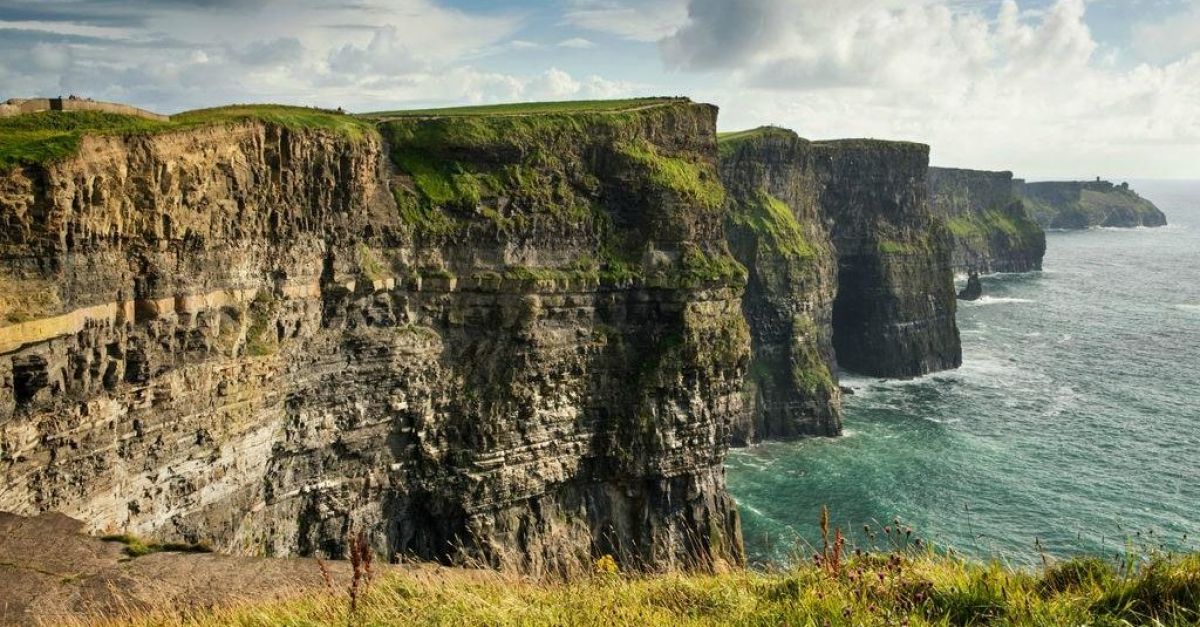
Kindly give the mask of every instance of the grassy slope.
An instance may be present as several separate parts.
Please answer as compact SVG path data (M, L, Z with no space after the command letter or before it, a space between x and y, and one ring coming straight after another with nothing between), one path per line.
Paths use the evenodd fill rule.
M157 134L214 125L232 124L250 120L257 120L290 128L321 129L357 139L374 132L371 122L359 118L318 109L273 105L237 105L186 112L173 116L168 123L102 112L45 112L0 118L0 170L20 165L47 163L72 156L78 151L81 138L86 135L112 136Z
M270 625L635 625L664 626L689 625L1076 625L1196 624L1200 617L1200 556L1155 558L1127 576L1120 568L1091 557L1055 565L1040 573L1016 571L996 564L984 565L922 551L858 557L834 567L809 565L777 574L742 571L716 575L623 576L612 572L569 583L542 583L494 573L444 569L389 576L376 583L361 601L357 613L351 618L344 593L206 612L188 618L156 616L116 624L141 625L265 626Z
M384 111L361 114L367 118L417 117L447 117L485 115L489 116L502 115L517 115L569 113L608 112L621 111L665 104L691 102L685 98L664 98L642 98L619 100L534 102L427 109Z

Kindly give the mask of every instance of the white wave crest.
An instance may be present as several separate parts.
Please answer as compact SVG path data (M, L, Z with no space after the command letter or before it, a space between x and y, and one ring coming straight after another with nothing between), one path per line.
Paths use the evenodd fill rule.
M975 301L965 301L977 305L1005 304L1018 303L1031 303L1036 301L1028 299L1004 297L994 297L985 295Z

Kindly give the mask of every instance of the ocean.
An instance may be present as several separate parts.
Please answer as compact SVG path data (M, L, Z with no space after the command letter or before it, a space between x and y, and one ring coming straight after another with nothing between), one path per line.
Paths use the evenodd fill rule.
M784 565L820 543L820 509L827 505L832 521L862 547L889 545L880 528L897 519L924 541L981 559L998 559L1014 565L1034 565L1045 556L1123 553L1128 545L1167 550L1200 550L1200 182L1133 181L1133 187L1167 213L1169 227L1049 233L1043 272L984 276L984 299L958 305L964 355L963 368L908 381L885 381L843 373L843 383L855 391L845 402L845 436L767 444L731 452L727 467L729 486L740 506L751 563ZM864 525L872 525L873 539L864 534Z

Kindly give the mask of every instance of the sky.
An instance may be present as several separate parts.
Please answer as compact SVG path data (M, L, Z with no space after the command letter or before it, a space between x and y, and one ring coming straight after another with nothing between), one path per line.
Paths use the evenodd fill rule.
M810 138L872 137L929 143L934 165L1013 171L1028 178L1200 178L1200 0L408 0L0 0L0 98L77 95L128 103L166 113L231 103L276 102L364 111L532 100L567 100L661 95L682 96L719 105L721 131L776 124Z

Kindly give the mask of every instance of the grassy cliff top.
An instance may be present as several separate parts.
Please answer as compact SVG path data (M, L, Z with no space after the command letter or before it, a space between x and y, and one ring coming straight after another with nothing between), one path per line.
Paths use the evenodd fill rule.
M723 148L731 148L746 142L773 137L777 138L799 140L810 144L815 147L824 147L842 149L871 150L888 150L905 151L930 149L926 144L914 142L865 138L857 138L814 140L803 138L790 129L776 126L764 126L756 128L739 131L718 133L718 140Z
M774 126L764 126L756 128L738 131L724 132L718 133L718 141L725 143L733 143L774 136L793 139L799 139L798 134L791 130L782 127Z
M580 625L610 626L805 625L855 626L862 625L1195 625L1200 612L1200 562L1197 557L1159 558L1134 570L1090 557L1049 565L1041 573L1016 570L997 564L979 564L933 555L880 554L846 558L828 550L822 563L771 573L739 571L716 575L619 575L613 562L597 561L597 574L567 583L544 582L486 571L426 570L381 577L365 592L359 589L352 609L342 579L329 594L201 612L188 617L169 610L107 625L249 626L266 625Z
M22 165L41 164L72 156L78 151L83 136L109 136L150 135L210 126L256 121L297 129L318 129L342 134L352 139L359 139L376 131L370 122L351 116L327 110L279 105L235 105L179 113L166 122L137 117L96 111L47 111L0 118L0 170Z
M605 113L622 112L637 109L675 104L691 104L691 99L680 97L650 97L633 99L611 100L533 102L423 109L383 111L360 114L360 117L371 119L383 119L401 117L449 117L472 116L502 116L552 114Z

